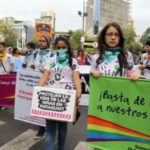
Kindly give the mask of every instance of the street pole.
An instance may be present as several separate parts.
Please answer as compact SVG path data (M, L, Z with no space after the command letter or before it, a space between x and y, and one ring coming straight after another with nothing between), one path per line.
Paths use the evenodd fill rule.
M83 5L82 18L82 32L81 43L81 47L84 51L84 45L83 45L85 40L84 33L84 25L85 21L84 23L85 19L85 1L83 1Z
M83 5L82 18L82 36L84 33L84 27L85 15L85 1L83 1Z

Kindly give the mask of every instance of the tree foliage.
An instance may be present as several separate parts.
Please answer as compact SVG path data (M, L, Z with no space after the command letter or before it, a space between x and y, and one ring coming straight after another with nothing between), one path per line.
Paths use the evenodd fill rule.
M74 31L69 31L70 36L70 40L71 46L73 49L78 49L76 48L81 47L81 42L80 42L82 34L82 31L81 30L78 30Z
M143 45L148 41L150 41L150 27L148 28L147 28L145 32L142 34L141 41Z
M12 47L16 46L17 40L17 32L13 27L13 25L5 23L6 22L0 21L0 32L1 38L2 36L6 44L6 46L12 46Z
M138 43L134 43L130 44L126 44L126 48L133 53L133 54L138 55L141 50L142 50L142 46Z
M123 29L123 33L125 41L125 43L124 47L126 48L134 54L138 55L139 51L141 51L142 47L140 44L135 42L136 33L135 32L132 26L128 26L128 27Z
M136 36L136 34L132 26L128 26L128 27L123 29L123 33L125 40L125 46L126 44L130 44L134 43L135 40L134 40Z

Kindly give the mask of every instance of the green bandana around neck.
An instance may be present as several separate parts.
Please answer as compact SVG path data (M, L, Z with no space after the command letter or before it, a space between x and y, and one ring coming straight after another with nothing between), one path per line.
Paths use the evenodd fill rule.
M104 49L104 53L103 57L104 59L104 63L108 63L106 64L111 63L115 58L116 60L116 58L120 53L120 47L112 47L114 48L106 47L105 45Z
M69 56L68 57L67 49L58 49L60 50L56 50L56 63L60 69L64 69L68 64L68 60Z
M44 62L45 58L45 56L51 51L48 49L44 49L46 50L40 50L39 53L39 58L40 56L39 62L42 64Z
M39 51L39 55L45 55L51 51L48 49L44 49L46 50L41 50Z
M28 50L26 57L27 56L28 57L32 55L34 51L35 50Z

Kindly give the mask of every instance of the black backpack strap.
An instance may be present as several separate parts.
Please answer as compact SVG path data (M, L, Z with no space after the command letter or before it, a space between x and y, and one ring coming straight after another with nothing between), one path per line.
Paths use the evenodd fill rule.
M1 59L0 61L2 66L5 72L6 72L6 69Z

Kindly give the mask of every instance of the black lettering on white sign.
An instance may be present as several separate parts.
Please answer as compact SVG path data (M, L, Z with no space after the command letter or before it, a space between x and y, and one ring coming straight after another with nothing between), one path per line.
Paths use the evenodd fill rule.
M80 77L82 89L82 94L89 94L89 74L81 74Z
M67 103L71 102L70 101L71 95L65 94L61 94L48 91L41 90L43 91L38 92L38 108L45 110L49 110L54 111L62 112L66 111L67 107Z

